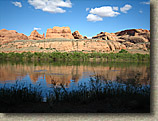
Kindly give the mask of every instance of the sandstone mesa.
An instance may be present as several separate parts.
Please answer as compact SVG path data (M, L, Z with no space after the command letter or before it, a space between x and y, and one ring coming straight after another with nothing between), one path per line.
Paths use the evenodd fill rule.
M55 26L55 27L52 28L54 29L49 28L48 30L47 28L46 39L55 38L63 38L70 39L74 39L74 38L69 27L59 27Z

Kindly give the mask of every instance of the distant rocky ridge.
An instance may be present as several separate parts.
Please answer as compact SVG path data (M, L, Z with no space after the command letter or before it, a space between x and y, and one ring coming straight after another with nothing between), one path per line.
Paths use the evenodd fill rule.
M126 30L114 33L102 32L98 34L97 35L92 37L92 39L98 39L107 40L111 40L119 42L126 46L127 49L141 49L145 50L150 49L150 32L149 30L141 29L129 29L131 30Z
M19 33L14 30L9 30L4 29L0 30L0 45L3 44L16 40L28 40L28 37L25 35L21 33Z
M149 30L139 29L129 29L131 30L126 30L114 33L102 32L98 34L97 35L92 37L92 39L98 39L107 40L120 41L118 42L122 41L123 42L124 40L130 42L135 43L146 42L150 42L150 32Z
M31 47L42 48L53 48L53 50L64 52L79 51L83 51L90 52L94 51L99 52L108 52L123 49L136 49L146 51L150 49L150 32L149 30L141 29L133 29L121 31L115 33L101 32L95 36L91 37L93 38L88 40L86 36L83 37L79 32L80 31L76 31L72 33L69 27L54 27L51 29L47 29L46 36L39 34L35 29L31 32L30 36L27 37L27 36L21 33L19 33L14 30L8 30L4 29L0 30L0 43L1 47L0 52L4 51L6 47L7 48L12 48L12 47L17 49L16 51L21 48ZM67 39L67 41L47 41L47 39L54 39L58 38L58 40L63 39ZM40 43L35 41L33 42L29 40L44 40L43 42L41 41ZM13 41L16 40L23 40L25 41L17 42ZM8 43L7 46L3 44Z

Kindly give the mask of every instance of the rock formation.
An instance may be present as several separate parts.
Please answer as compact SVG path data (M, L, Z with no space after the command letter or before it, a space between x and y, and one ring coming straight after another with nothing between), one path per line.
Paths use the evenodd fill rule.
M92 37L92 39L98 39L107 40L111 40L115 41L116 39L116 35L112 33L113 34L111 34L107 32L102 32L98 34L97 35Z
M76 39L83 39L83 36L78 32L80 31L76 31L72 33L72 34L75 40Z
M3 29L1 30L0 31L0 44L2 44L10 42L16 40L28 40L28 37L25 35L21 33L19 33L14 30L9 30Z
M88 39L88 37L86 36L83 37L84 39Z
M89 52L109 52L114 51L112 52L118 51L121 49L125 49L129 50L134 49L139 50L143 50L145 51L150 50L150 32L149 30L137 29L126 30L113 33L102 32L93 37L93 39L89 39L88 40L86 36L83 37L78 31L71 33L71 31L69 27L53 27L53 29L47 29L46 38L46 39L53 38L60 38L53 41L46 40L43 42L34 42L28 40L39 40L45 39L45 35L40 35L36 30L32 31L30 36L28 38L25 34L19 33L14 30L8 30L4 29L0 30L0 52L11 52L11 51L15 52L24 51L24 49L28 48L26 51L34 52L33 48L39 52L45 52L47 51L52 52L56 51L63 52L72 52L76 51ZM79 41L74 40L70 41L71 40L58 41L65 38L66 39L84 39ZM15 40L27 40L29 41L22 41L12 42L10 41L14 41ZM4 44L4 43L8 43L9 44ZM12 49L15 48L15 50Z
M53 27L53 29L49 28L48 30L47 28L46 39L55 38L63 38L70 39L74 39L74 37L72 35L71 31L69 27Z
M146 51L146 50L150 49L150 43L147 42L150 42L150 32L149 30L141 29L129 29L131 30L126 30L114 33L116 34L114 35L116 35L118 39L115 41L117 41L123 44L128 48L126 49L141 49Z
M37 32L37 30L33 30L28 38L30 40L40 40L44 39L44 34L42 35Z
M129 29L131 30L126 30L114 33L117 35L118 39L123 39L130 42L134 43L149 42L150 42L150 31L149 30L141 29Z
M149 42L150 42L150 32L149 30L141 29L129 29L131 30L118 31L120 32L112 33L102 32L98 34L97 35L92 37L92 39L96 39L109 40L118 41L122 43L124 41L128 41L134 43Z
M135 36L140 34L141 33L150 33L150 31L145 29L128 29L130 30L126 30L114 33L118 36L121 36L126 35Z

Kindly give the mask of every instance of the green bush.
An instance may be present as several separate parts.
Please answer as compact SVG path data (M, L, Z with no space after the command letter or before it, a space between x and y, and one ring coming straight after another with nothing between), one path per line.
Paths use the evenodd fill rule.
M122 50L118 52L121 53L127 53L129 52L123 49L120 49Z

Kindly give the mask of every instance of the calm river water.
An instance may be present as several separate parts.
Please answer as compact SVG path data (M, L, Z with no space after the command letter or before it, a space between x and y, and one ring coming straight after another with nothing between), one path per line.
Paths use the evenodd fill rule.
M54 82L58 85L63 84L67 87L73 87L80 83L85 83L89 81L91 76L97 75L101 75L104 79L114 81L118 81L119 79L118 78L125 81L130 81L127 83L138 83L144 85L150 85L150 63L140 63L114 62L58 62L44 63L40 62L34 63L28 62L30 63L6 62L1 62L0 65L0 85L3 86L4 84L9 85L16 83L17 79L21 82L25 82L26 83L35 85L40 83L43 88L49 88L50 85ZM133 78L137 78L137 81L133 82L128 80L132 79Z

